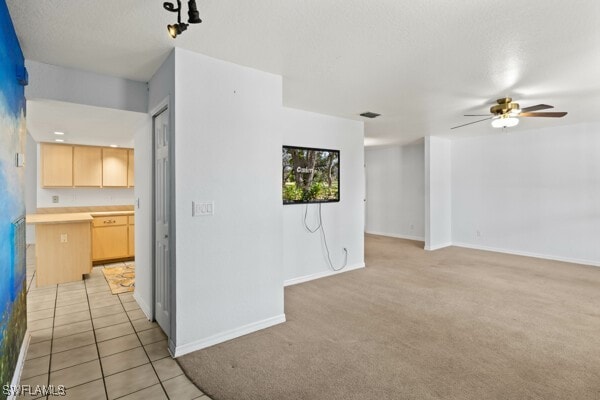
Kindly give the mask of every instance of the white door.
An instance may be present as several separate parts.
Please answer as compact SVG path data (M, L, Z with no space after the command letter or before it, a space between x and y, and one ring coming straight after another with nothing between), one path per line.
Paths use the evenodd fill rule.
M154 309L155 319L165 333L169 336L170 330L170 285L169 225L170 213L169 203L170 195L169 164L169 111L165 109L154 117L155 169L154 173L155 179L155 278L155 300Z

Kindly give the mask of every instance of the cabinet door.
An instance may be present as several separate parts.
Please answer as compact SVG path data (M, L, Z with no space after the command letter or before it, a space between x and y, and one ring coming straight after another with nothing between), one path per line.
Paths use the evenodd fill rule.
M92 240L93 248L92 252L94 261L100 260L122 258L128 257L128 225L117 226L97 227L93 228L93 236Z
M56 145L43 143L41 146L41 153L42 163L41 167L42 177L42 187L73 187L73 146L65 145Z
M133 225L129 225L128 228L128 234L129 248L128 248L130 257L134 257L135 255L135 226Z
M128 149L110 148L102 148L103 158L103 186L108 187L127 187L128 173Z
M128 153L128 186L130 187L134 187L134 150L129 148Z
M102 186L102 148L98 147L78 146L74 146L73 151L73 174L74 186L79 187L98 187Z

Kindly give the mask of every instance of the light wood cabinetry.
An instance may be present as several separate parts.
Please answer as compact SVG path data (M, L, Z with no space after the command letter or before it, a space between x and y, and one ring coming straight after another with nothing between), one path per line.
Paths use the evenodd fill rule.
M129 256L134 258L135 254L135 229L134 216L129 216L128 219L128 244Z
M94 217L93 221L92 238L92 257L93 261L107 260L112 259L126 258L129 256L128 241L128 231L127 216L108 216L106 217Z
M36 224L36 281L38 288L42 286L81 280L83 275L91 272L92 265L91 258L91 230L89 221L81 222L53 223Z
M112 148L103 148L102 150L103 156L103 187L127 187L128 183L128 149Z
M116 259L131 258L135 256L135 248L134 244L135 240L135 227L134 216L130 215L117 215L111 216L94 217L92 224L92 258L94 262Z
M128 186L130 187L134 187L134 150L129 148L128 153Z
M43 187L73 187L73 146L48 144L41 144L41 174L42 176L41 183Z
M80 146L73 146L73 185L77 187L102 187L102 147Z
M43 188L62 187L134 187L134 149L90 146L42 143L40 151L41 155L41 184Z

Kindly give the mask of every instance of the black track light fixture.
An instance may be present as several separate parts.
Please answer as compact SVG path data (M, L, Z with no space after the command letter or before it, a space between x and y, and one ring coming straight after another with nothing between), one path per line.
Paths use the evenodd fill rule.
M188 28L188 24L184 23L180 23L176 24L168 25L168 31L171 37L175 38Z
M199 14L195 0L189 0L188 3L188 21L190 24L194 24L201 23L202 21L199 16Z
M177 13L177 24L171 24L167 26L169 35L173 38L175 38L179 35L186 30L189 24L197 24L202 22L199 16L199 14L195 0L188 0L188 23L183 23L181 20L181 0L177 0L177 6L170 2L164 2L163 7L168 11Z

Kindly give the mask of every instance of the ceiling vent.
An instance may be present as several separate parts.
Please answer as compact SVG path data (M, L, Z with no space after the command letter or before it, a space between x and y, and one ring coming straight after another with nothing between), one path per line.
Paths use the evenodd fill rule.
M360 115L360 116L373 119L381 115L376 113L370 112L365 112L361 114Z

